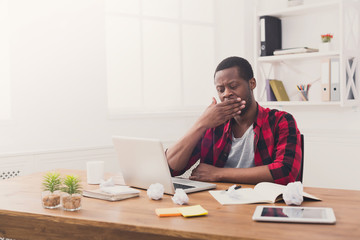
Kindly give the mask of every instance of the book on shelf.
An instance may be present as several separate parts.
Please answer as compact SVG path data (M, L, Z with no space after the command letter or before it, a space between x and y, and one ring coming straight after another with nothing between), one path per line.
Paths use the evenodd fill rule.
M257 184L254 188L242 188L235 190L235 194L233 195L226 194L226 190L214 190L209 192L219 203L223 205L242 204L267 203L274 203L283 200L282 196L287 186L274 183L266 182L262 182ZM321 199L305 192L303 192L303 196L305 200L312 200L321 201Z
M277 101L272 89L270 85L270 79L266 79L265 87L266 91L267 101Z
M297 48L292 48L282 49L278 49L274 51L274 55L284 55L289 54L306 53L317 52L320 50L313 48L303 47L299 47Z
M272 90L275 96L277 101L290 101L289 97L288 96L282 81L281 80L277 80L273 79L274 80L269 80L269 83Z
M260 19L260 46L261 44L260 51L260 56L269 56L273 55L274 50L281 48L282 48L282 34L281 19L273 16L261 16Z
M139 196L140 191L136 189L128 187L129 186L110 186L112 187L97 188L99 189L91 190L83 190L83 191L82 195L86 197L95 198L110 201L117 201L130 198L137 197Z
M322 60L321 65L321 97L322 101L330 101L330 86L331 82L330 77L330 59L327 58L327 59Z
M340 99L340 65L339 58L331 58L330 61L330 80L331 84L330 95L330 100L333 101L339 101Z
M327 58L322 60L321 65L321 91L322 101L339 101L340 99L340 65L339 58Z

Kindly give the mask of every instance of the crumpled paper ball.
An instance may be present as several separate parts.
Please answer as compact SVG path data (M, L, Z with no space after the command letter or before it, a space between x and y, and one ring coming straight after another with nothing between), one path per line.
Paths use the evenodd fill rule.
M100 183L99 187L101 188L115 186L115 184L112 178L109 178L109 179L105 181L106 180L101 179L100 182Z
M288 184L286 187L284 192L283 193L283 198L286 204L289 205L301 205L301 204L303 201L303 186L301 182L299 181L295 182L293 182Z
M176 189L175 192L174 196L172 197L172 201L176 204L180 205L187 204L189 200L188 196L187 195L183 189Z
M164 187L163 185L159 183L155 183L150 185L147 191L147 194L150 199L157 200L162 199L164 192Z

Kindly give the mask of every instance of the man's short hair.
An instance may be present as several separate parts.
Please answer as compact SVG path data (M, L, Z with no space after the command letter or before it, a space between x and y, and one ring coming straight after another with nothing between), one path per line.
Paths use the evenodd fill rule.
M215 74L219 71L230 68L235 67L237 67L239 77L240 77L245 80L248 81L253 78L253 72L252 67L249 62L245 59L240 57L233 56L225 59L219 63L215 71L214 76L215 78Z

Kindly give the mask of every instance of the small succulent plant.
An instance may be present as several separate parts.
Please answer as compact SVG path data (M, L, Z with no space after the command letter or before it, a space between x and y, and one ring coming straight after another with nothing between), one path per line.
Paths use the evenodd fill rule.
M63 186L61 190L66 193L62 193L62 205L64 210L71 211L75 211L80 210L81 206L81 187L80 183L81 181L79 177L77 176L71 175L67 175L63 180Z
M63 186L61 190L71 195L74 194L81 193L81 187L80 183L81 181L79 177L77 176L71 175L67 175L63 180Z
M42 184L43 185L43 189L44 191L48 191L52 193L53 193L58 190L60 190L61 186L61 182L60 173L54 172L49 172L44 175L44 176Z
M44 208L55 209L53 208L58 208L60 205L60 196L61 182L60 173L54 172L49 172L44 175L42 184L43 188L42 197L42 204Z

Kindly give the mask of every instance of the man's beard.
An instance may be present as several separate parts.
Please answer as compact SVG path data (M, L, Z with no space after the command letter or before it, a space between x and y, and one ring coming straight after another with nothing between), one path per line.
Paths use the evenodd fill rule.
M246 101L245 107L242 109L240 114L238 115L242 116L247 112L251 105L252 105L253 101L251 93L250 84L248 87L247 99L243 99Z

